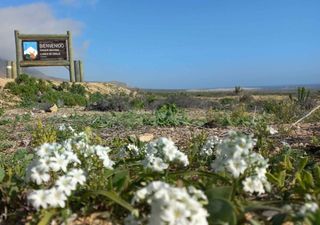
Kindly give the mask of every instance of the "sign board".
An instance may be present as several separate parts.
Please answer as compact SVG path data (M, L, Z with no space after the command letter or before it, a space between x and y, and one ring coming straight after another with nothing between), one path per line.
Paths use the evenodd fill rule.
M65 40L22 40L22 46L23 60L25 61L40 60L68 60L67 47L67 41Z
M71 32L67 31L67 34L22 34L15 30L16 56L16 66L17 74L19 75L21 71L20 67L47 66L63 66L68 68L71 82L77 81L75 76L75 72L73 56L72 43Z

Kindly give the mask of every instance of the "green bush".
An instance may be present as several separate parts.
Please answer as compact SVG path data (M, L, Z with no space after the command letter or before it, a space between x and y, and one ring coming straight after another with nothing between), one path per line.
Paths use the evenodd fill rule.
M160 106L155 112L155 124L159 126L174 126L183 125L188 123L187 119L178 108L175 104L167 104Z
M98 101L96 102L90 103L87 107L88 110L108 111L119 111L117 112L127 111L131 108L129 96L115 95L110 95L112 96L107 96L104 98L98 99Z
M61 85L57 87L50 82L43 80L34 78L29 76L25 74L22 74L16 78L15 82L11 82L6 84L5 88L10 90L13 94L17 95L22 99L21 106L31 106L36 104L34 103L46 103L69 106L81 105L85 105L87 100L85 96L86 92L85 87L79 84L72 84L71 86L66 82L61 83Z

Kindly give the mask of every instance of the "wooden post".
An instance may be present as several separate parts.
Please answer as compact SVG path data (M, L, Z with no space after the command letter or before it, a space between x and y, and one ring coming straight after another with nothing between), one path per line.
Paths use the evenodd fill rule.
M11 61L7 61L6 68L6 78L11 78L12 70Z
M79 62L78 60L74 60L74 66L75 80L76 82L80 82L80 75L79 77L80 73Z
M80 76L80 82L84 82L84 77L83 64L81 60L79 60L79 64Z
M70 80L71 82L75 82L74 64L73 57L72 39L71 33L70 31L67 31L68 39L68 46L69 62L69 70Z
M20 59L22 56L22 50L21 41L19 37L19 31L17 30L14 31L15 37L16 53L16 72L17 76L19 76L21 71L20 70Z
M16 79L14 78L18 78L17 77L16 62L12 61L11 62L11 78Z

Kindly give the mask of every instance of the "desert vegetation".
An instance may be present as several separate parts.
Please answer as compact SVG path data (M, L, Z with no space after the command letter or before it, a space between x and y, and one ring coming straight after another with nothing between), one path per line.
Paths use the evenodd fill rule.
M314 110L311 115L305 116L319 105L320 92L302 87L287 91L249 91L236 86L233 92L163 92L136 90L109 94L89 91L84 84L56 83L21 75L13 82L6 83L1 92L18 99L15 105L5 104L10 98L2 99L0 109L0 224L150 224L154 225L185 224L256 224L320 224L320 129L320 110ZM53 105L57 106L57 112L44 112Z

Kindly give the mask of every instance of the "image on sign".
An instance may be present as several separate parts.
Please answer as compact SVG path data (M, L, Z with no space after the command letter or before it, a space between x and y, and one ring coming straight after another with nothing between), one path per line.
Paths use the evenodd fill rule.
M38 59L38 42L36 41L24 41L23 44L23 58L26 60L33 60Z

